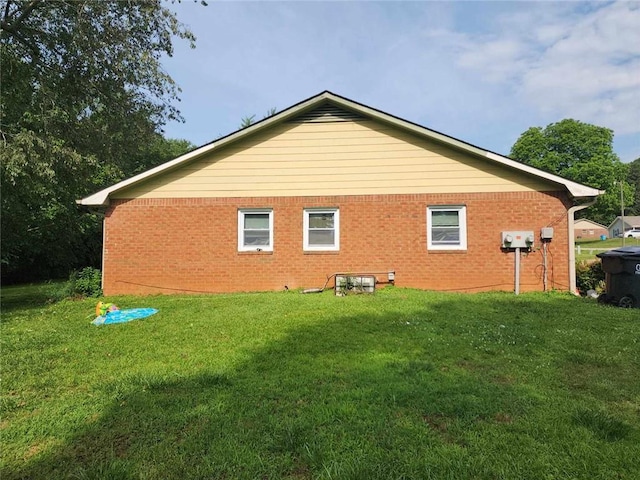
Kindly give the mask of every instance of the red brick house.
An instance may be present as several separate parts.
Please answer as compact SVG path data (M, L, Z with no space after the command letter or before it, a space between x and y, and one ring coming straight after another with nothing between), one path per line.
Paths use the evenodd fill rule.
M574 223L574 236L575 240L596 240L602 237L609 237L609 232L607 227L596 222L586 219L577 219Z
M391 271L397 286L456 291L514 290L515 248L505 248L505 232L534 232L530 242L519 252L519 285L523 292L548 288L575 291L573 244L574 212L594 203L601 191L558 177L334 94L326 91L257 123L78 201L81 205L104 210L103 288L106 294L258 291L321 287L332 273L374 273L379 282L387 282ZM547 236L552 232L550 241L540 243L542 228Z

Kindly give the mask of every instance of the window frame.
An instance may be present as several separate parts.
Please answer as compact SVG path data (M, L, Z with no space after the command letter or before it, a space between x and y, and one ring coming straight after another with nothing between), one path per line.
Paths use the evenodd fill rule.
M305 208L303 211L303 250L309 252L327 251L330 252L340 250L340 221L339 208L335 207L329 207L327 208ZM333 228L334 234L334 245L309 244L309 217L311 213L333 214L333 218L334 224Z
M274 215L273 208L243 208L238 210L238 252L272 252L274 247ZM245 238L245 216L251 214L268 214L269 224L269 245L257 246L253 245L249 246L244 244Z
M466 205L431 205L427 207L427 246L428 250L443 251L467 251L467 222ZM433 242L432 229L432 212L453 211L458 213L459 244L438 244Z

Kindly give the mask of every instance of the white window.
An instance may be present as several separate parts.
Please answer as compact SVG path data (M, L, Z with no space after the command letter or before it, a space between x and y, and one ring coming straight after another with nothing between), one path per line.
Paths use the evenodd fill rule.
M335 251L339 250L339 210L336 208L326 208L322 209L304 209L304 215L303 238L304 251Z
M467 250L466 216L466 206L431 206L427 208L427 237L428 249L433 250Z
M273 209L242 209L238 211L238 251L273 251Z

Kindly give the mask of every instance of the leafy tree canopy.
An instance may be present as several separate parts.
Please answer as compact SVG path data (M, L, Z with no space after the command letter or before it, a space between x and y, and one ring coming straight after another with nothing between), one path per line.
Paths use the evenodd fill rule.
M613 150L613 131L605 128L571 119L566 119L543 128L533 126L523 133L512 147L510 156L524 163L558 175L568 179L606 191L594 206L586 210L581 214L597 222L607 225L620 213L620 183L622 180L625 202L628 206L634 196L634 189L627 179L628 166L621 162Z
M635 195L634 200L631 206L630 205L629 213L633 215L640 215L640 158L638 158L629 164L629 172L628 179L631 184L635 187Z
M80 216L76 208L75 199L167 159L163 155L190 148L185 142L165 141L161 135L161 128L168 120L181 120L175 105L180 90L161 66L162 56L173 54L173 38L184 39L194 46L195 38L159 0L1 0L0 5L0 121L2 201L2 252L3 274L38 268L47 276L56 272L66 276L65 267L87 265L95 256L99 219L94 216Z

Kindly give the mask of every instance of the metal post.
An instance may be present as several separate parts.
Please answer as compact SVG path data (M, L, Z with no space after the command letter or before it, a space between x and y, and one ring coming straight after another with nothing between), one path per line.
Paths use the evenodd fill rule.
M624 207L623 186L623 181L620 182L620 186L621 210L621 221L622 225L621 229L622 233L622 247L626 246L625 245L625 238L624 234L625 230L624 211Z
M548 290L548 276L547 271L548 267L547 258L547 242L543 240L543 247L542 245L543 251L543 289L546 293Z
M515 252L515 280L514 278L515 286L515 294L519 296L520 288L520 247L516 247Z

